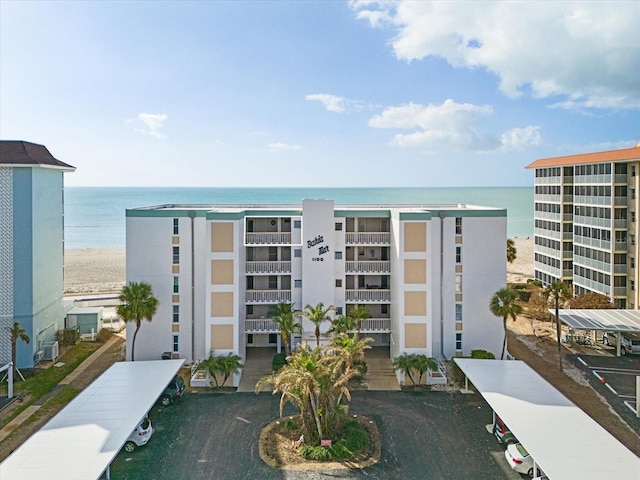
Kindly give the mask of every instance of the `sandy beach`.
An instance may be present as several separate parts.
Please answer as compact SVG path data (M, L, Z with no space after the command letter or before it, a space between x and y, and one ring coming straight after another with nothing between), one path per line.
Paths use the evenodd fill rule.
M125 283L125 247L119 248L83 249L71 249L65 250L65 294L106 293L117 293ZM523 282L533 277L533 237L514 238L517 254L517 258L512 264L508 264L507 282Z

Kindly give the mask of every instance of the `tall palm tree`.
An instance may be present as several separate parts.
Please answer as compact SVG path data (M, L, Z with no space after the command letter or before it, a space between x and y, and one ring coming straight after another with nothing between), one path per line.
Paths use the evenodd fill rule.
M14 322L12 327L7 327L7 329L10 333L11 339L11 359L13 364L13 368L14 374L17 370L16 363L16 355L17 341L20 340L29 345L30 339L25 330L21 326L18 321Z
M312 322L315 326L315 335L317 342L317 346L319 346L320 332L320 325L326 321L330 321L329 313L335 309L335 307L331 305L325 308L323 303L321 302L314 306L307 304L303 311L297 312Z
M353 308L348 312L348 316L356 321L358 335L359 337L362 326L362 320L369 318L371 316L369 311L367 307L359 305Z
M562 361L561 332L561 328L559 320L559 308L561 303L564 304L567 300L571 298L571 291L567 284L561 281L555 281L545 288L543 293L547 299L551 299L553 301L555 310L555 316L557 339L557 343L559 359L559 367L561 371L563 370Z
M274 322L278 323L282 340L285 344L285 352L288 357L292 352L291 345L291 337L297 332L301 332L302 327L300 323L296 321L295 316L294 304L284 302L280 302L270 310L270 314Z
M515 243L513 239L508 238L507 241L507 259L508 263L511 263L516 260L517 256L517 250L515 246Z
M504 359L504 355L507 343L507 320L510 316L515 322L517 315L522 314L522 306L517 303L518 296L516 292L508 287L507 287L500 290L493 295L490 302L489 307L492 314L503 319L504 338L502 348L501 359Z
M157 310L159 301L154 297L151 285L145 282L131 282L123 287L119 297L121 304L117 306L117 314L126 322L136 322L136 329L132 341L131 356L131 360L134 361L134 355L136 338L143 319L150 321Z

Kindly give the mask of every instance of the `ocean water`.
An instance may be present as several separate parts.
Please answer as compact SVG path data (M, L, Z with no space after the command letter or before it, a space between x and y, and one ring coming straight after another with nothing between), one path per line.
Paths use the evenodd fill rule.
M254 205L271 204L300 204L303 199L333 199L336 204L470 204L503 208L507 208L507 228L509 237L524 237L533 235L533 187L493 187L391 188L237 188L107 187L65 187L65 248L71 249L125 247L125 209L164 204L250 204Z

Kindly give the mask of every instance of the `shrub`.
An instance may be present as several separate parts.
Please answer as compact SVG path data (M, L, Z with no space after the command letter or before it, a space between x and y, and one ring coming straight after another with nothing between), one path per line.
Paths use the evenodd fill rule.
M527 282L529 284L534 285L538 287L542 287L542 282L538 280L532 279L528 279Z
M495 355L488 351L479 349L477 350L472 350L471 353L471 358L476 359L495 359Z
M276 372L285 365L287 364L286 355L283 353L278 353L273 357L272 364L272 368L274 372Z
M350 458L357 454L368 446L369 442L369 438L367 430L358 422L353 419L343 425L340 434L341 438L329 447L306 445L301 446L299 452L302 457L311 460L322 461L344 459Z
M62 330L58 330L56 334L56 338L60 345L61 346L75 345L79 339L79 328L77 327Z
M103 343L107 341L114 336L114 332L108 329L104 328L102 328L99 332L97 336L97 340Z

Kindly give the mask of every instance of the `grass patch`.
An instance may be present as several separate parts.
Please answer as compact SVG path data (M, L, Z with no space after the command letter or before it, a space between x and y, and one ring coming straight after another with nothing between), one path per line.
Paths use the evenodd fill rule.
M349 459L357 455L368 446L369 440L369 435L365 428L357 421L351 420L345 423L339 435L341 438L328 447L308 445L305 444L300 447L300 455L304 458L311 460L321 461L340 460Z

